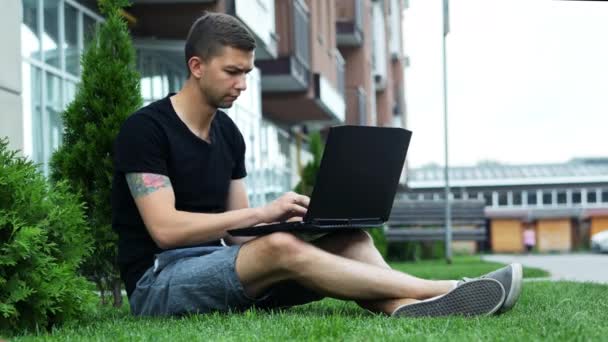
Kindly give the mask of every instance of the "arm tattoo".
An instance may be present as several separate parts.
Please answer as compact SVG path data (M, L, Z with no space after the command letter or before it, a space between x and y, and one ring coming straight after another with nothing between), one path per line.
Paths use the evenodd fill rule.
M146 195L154 192L163 188L171 187L170 179L166 176L157 174L145 173L126 173L126 179L132 196L136 199Z

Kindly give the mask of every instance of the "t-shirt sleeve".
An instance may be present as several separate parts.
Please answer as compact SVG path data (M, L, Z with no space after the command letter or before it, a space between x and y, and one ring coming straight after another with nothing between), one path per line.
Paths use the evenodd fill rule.
M243 137L240 131L235 126L236 130L236 146L235 165L232 171L232 179L240 179L246 177L247 174L245 165L245 161L246 145Z
M114 150L114 165L116 170L123 173L151 173L164 175L168 176L167 163L167 159L168 153L167 148L166 137L160 126L151 118L143 114L139 113L131 116L125 121L115 141Z

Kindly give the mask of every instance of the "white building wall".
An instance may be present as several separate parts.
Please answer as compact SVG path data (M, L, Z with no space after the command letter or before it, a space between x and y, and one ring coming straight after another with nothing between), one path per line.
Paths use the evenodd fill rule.
M21 100L21 62L20 53L21 49L20 26L22 16L21 5L21 1L7 1L3 3L3 8L0 12L0 42L2 42L2 53L0 53L0 105L2 109L0 116L0 138L8 137L9 141L9 148L15 150L23 150L23 120Z

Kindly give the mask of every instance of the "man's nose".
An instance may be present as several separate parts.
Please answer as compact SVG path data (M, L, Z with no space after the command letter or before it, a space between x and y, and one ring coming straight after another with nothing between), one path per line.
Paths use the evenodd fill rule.
M236 87L239 91L243 91L246 90L247 86L247 74L242 74L239 78L237 82Z

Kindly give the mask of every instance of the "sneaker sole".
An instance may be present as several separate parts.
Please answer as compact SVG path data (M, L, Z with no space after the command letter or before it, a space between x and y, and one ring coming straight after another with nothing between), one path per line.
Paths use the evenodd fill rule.
M510 290L500 311L501 312L505 312L511 309L515 304L519 298L522 290L523 276L523 268L521 264L517 263L511 265L512 277L511 285Z
M501 283L493 279L478 279L463 284L439 298L402 306L395 311L392 316L397 317L401 316L408 317L433 317L457 315L466 316L490 315L496 312L503 304L505 297L505 293L504 288Z

